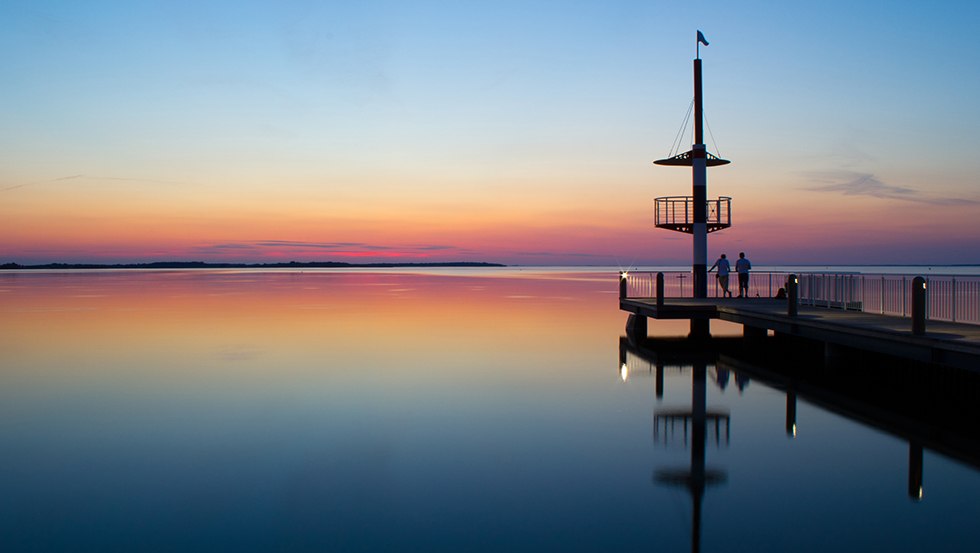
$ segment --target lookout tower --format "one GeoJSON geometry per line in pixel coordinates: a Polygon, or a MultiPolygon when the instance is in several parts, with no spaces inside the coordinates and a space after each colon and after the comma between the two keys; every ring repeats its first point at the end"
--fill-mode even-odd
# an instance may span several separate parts
{"type": "Polygon", "coordinates": [[[693,196],[668,196],[655,198],[655,225],[660,228],[692,234],[693,249],[692,264],[694,298],[707,298],[707,234],[731,227],[731,198],[723,196],[712,200],[707,199],[707,167],[725,165],[731,162],[708,152],[704,143],[703,123],[702,67],[699,51],[700,44],[709,45],[702,33],[697,31],[696,58],[694,62],[694,143],[691,150],[654,161],[656,165],[692,167],[693,179],[693,196]]]}

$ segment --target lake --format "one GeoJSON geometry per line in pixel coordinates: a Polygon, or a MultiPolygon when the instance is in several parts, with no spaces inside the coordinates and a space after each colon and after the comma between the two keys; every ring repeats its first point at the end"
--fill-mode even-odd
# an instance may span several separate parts
{"type": "Polygon", "coordinates": [[[651,321],[649,344],[623,339],[626,314],[618,310],[616,270],[501,269],[275,270],[0,272],[0,551],[678,551],[964,551],[978,548],[980,474],[973,452],[977,451],[975,382],[961,375],[927,382],[915,368],[892,371],[887,361],[862,360],[854,372],[823,365],[819,355],[806,349],[769,355],[764,345],[746,354],[739,326],[712,322],[717,343],[691,352],[665,338],[687,334],[687,322],[651,321]]]}

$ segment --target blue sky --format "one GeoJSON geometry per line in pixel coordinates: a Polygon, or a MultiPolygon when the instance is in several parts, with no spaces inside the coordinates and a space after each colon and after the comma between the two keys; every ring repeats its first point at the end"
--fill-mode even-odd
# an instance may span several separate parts
{"type": "MultiPolygon", "coordinates": [[[[980,227],[969,224],[980,172],[974,131],[980,124],[980,48],[972,40],[980,10],[972,3],[868,2],[700,2],[695,10],[681,4],[657,2],[4,2],[0,9],[0,65],[7,85],[0,87],[0,182],[20,244],[36,244],[43,237],[28,224],[87,198],[104,198],[101,236],[49,249],[95,253],[124,222],[125,201],[137,202],[144,217],[163,217],[143,205],[151,203],[205,227],[231,228],[234,210],[268,224],[259,235],[242,230],[242,241],[356,240],[360,231],[345,220],[395,221],[422,245],[435,241],[513,261],[550,263],[585,257],[600,263],[633,248],[641,259],[685,259],[676,239],[649,225],[652,197],[687,192],[689,176],[649,165],[667,153],[690,101],[695,31],[701,29],[712,45],[703,47],[709,146],[736,163],[709,176],[709,193],[735,196],[737,221],[752,223],[717,235],[723,245],[751,242],[774,256],[792,257],[783,243],[765,238],[796,222],[784,214],[807,206],[800,230],[820,231],[822,220],[861,236],[878,229],[900,241],[903,227],[893,219],[928,218],[930,240],[912,248],[954,262],[969,250],[936,247],[943,232],[958,231],[966,248],[980,245],[980,227]],[[523,233],[540,232],[539,221],[599,238],[562,246],[556,238],[529,249],[514,241],[523,233]],[[323,234],[275,229],[295,208],[323,203],[323,234]],[[483,224],[442,240],[424,224],[435,213],[459,213],[483,224]],[[31,185],[77,175],[70,190],[31,185]],[[513,230],[481,243],[494,221],[513,230]]],[[[0,249],[20,259],[24,250],[10,239],[0,249]]],[[[861,247],[879,248],[891,244],[885,235],[861,247]]],[[[806,253],[829,258],[840,249],[806,253]]],[[[886,255],[880,262],[911,262],[886,255]]]]}

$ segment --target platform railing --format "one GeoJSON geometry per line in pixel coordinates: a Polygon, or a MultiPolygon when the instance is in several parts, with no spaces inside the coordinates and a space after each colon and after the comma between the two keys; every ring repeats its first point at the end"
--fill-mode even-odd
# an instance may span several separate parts
{"type": "MultiPolygon", "coordinates": [[[[801,305],[856,311],[903,317],[911,317],[911,288],[914,275],[839,273],[813,273],[799,272],[799,300],[801,305]]],[[[980,276],[926,276],[926,318],[930,320],[980,324],[980,276]]],[[[750,276],[749,297],[774,297],[780,288],[784,288],[789,272],[753,271],[750,276]]],[[[687,271],[664,271],[664,298],[689,298],[693,296],[692,272],[687,271]]],[[[656,298],[656,272],[629,272],[626,277],[628,298],[656,298]]],[[[721,298],[723,294],[718,278],[709,278],[708,298],[721,298]]],[[[729,278],[729,291],[738,296],[738,275],[733,272],[729,278]]]]}
{"type": "MultiPolygon", "coordinates": [[[[654,221],[656,226],[686,232],[693,228],[695,216],[694,209],[694,200],[692,196],[667,196],[655,198],[654,221]]],[[[731,226],[731,197],[721,196],[715,199],[706,200],[706,223],[708,231],[720,230],[731,226]]]]}

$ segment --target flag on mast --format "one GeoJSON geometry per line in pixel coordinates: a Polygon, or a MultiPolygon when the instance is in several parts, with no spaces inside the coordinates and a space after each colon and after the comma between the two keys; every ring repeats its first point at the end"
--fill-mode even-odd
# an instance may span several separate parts
{"type": "Polygon", "coordinates": [[[704,44],[705,46],[709,45],[709,44],[700,30],[698,30],[697,33],[697,38],[698,42],[704,44]]]}

